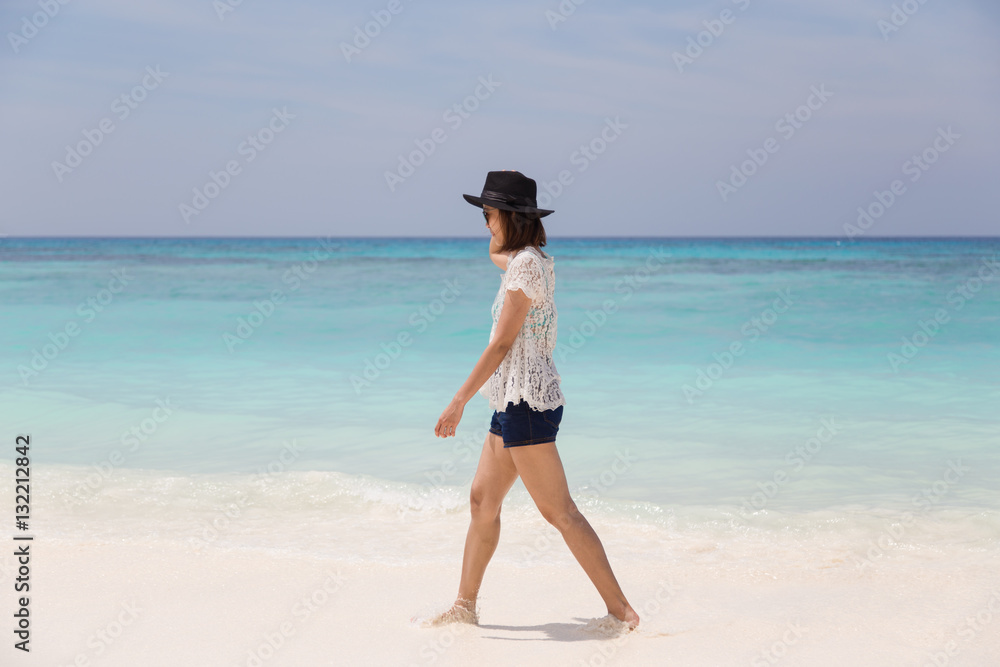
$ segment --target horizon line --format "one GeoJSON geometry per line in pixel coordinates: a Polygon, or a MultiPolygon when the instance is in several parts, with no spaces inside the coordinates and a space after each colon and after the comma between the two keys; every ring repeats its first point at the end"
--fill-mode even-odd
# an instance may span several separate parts
{"type": "MultiPolygon", "coordinates": [[[[142,235],[46,235],[42,236],[20,235],[0,235],[0,243],[6,239],[148,239],[207,240],[308,239],[381,240],[484,240],[486,235],[466,236],[356,236],[314,235],[296,235],[292,236],[272,235],[263,235],[241,236],[236,235],[216,236],[164,236],[142,235]]],[[[841,235],[831,236],[787,236],[773,235],[763,236],[741,235],[691,236],[654,235],[620,236],[555,236],[547,235],[547,239],[554,240],[662,239],[691,240],[735,240],[739,239],[754,240],[841,240],[853,243],[866,240],[923,240],[1000,239],[1000,235],[954,235],[882,236],[866,235],[854,238],[847,238],[841,235]]]]}

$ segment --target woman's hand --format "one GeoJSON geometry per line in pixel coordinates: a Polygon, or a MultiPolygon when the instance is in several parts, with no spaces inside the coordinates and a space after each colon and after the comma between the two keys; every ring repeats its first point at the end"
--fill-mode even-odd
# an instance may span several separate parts
{"type": "Polygon", "coordinates": [[[464,405],[454,399],[444,411],[439,419],[435,428],[435,436],[441,437],[455,436],[457,427],[463,415],[464,409],[464,405]]]}

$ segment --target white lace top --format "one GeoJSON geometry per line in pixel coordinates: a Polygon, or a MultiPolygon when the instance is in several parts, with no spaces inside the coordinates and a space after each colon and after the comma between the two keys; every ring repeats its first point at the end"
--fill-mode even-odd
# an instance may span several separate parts
{"type": "Polygon", "coordinates": [[[552,355],[556,345],[557,323],[557,312],[554,301],[554,258],[542,256],[536,247],[520,249],[508,259],[507,270],[503,273],[499,290],[492,307],[493,324],[490,335],[490,342],[494,337],[507,290],[521,290],[533,301],[524,322],[512,346],[495,372],[478,391],[489,400],[490,407],[498,411],[505,410],[509,401],[516,405],[523,398],[530,407],[539,411],[550,410],[566,403],[560,388],[560,377],[556,369],[552,355]]]}

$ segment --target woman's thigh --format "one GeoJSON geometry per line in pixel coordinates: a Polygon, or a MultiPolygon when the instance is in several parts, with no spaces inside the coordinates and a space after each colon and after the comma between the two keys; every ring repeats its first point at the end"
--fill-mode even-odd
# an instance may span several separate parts
{"type": "Polygon", "coordinates": [[[554,442],[521,447],[508,448],[514,465],[524,484],[527,491],[546,520],[555,523],[565,514],[575,511],[575,505],[571,498],[563,466],[554,442]]]}
{"type": "Polygon", "coordinates": [[[504,498],[518,477],[518,471],[513,462],[509,449],[504,449],[502,437],[488,432],[472,484],[471,495],[473,503],[488,507],[495,506],[498,511],[504,498]]]}

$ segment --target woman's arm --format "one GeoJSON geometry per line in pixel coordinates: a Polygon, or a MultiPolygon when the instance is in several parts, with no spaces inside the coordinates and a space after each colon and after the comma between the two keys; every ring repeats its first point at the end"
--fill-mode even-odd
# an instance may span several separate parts
{"type": "Polygon", "coordinates": [[[455,436],[455,431],[464,411],[464,407],[471,398],[494,373],[510,349],[522,326],[531,305],[531,299],[521,290],[507,290],[493,339],[489,343],[467,379],[440,417],[435,429],[435,435],[441,437],[455,436]]]}

